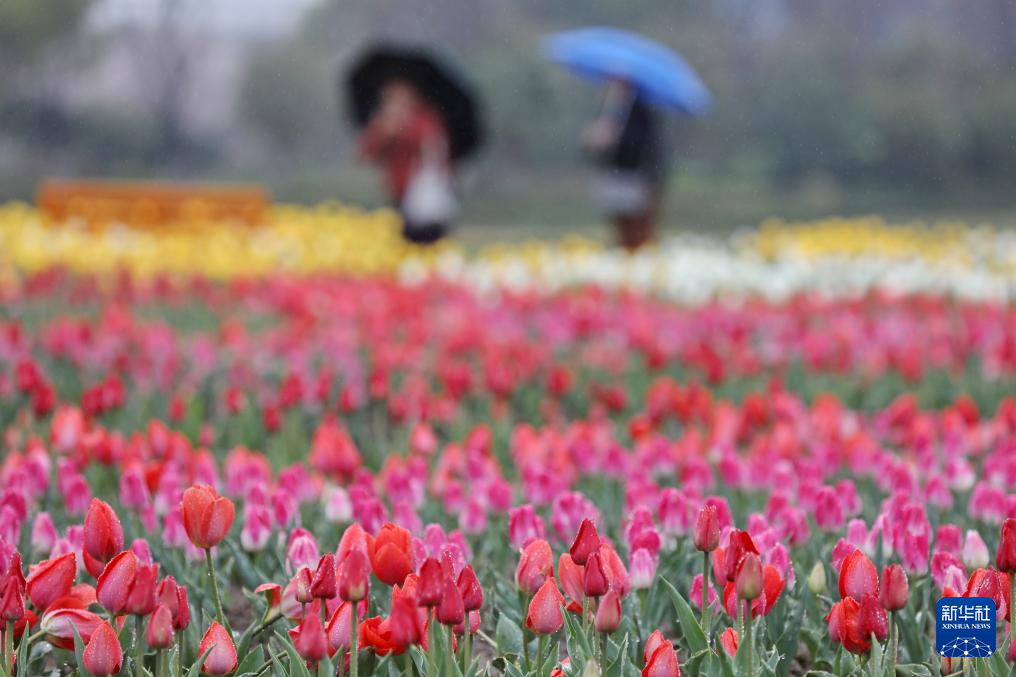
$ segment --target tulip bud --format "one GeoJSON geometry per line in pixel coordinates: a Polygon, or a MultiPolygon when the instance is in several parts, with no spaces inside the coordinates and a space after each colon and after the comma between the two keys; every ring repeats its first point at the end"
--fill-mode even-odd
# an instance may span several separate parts
{"type": "Polygon", "coordinates": [[[311,593],[314,598],[319,599],[331,599],[337,596],[337,584],[335,570],[334,555],[329,553],[322,556],[320,559],[311,581],[311,593]]]}
{"type": "MultiPolygon", "coordinates": [[[[1009,517],[1005,520],[1001,529],[1001,536],[996,558],[996,567],[999,572],[1011,574],[1016,573],[1016,518],[1009,517]]],[[[1016,641],[1012,643],[1016,646],[1016,641]]]]}
{"type": "Polygon", "coordinates": [[[229,674],[235,670],[238,664],[238,658],[235,644],[228,631],[219,622],[213,622],[206,632],[201,641],[197,652],[199,656],[207,656],[201,668],[203,673],[218,676],[229,674]]]}
{"type": "Polygon", "coordinates": [[[719,643],[726,653],[732,658],[736,657],[739,643],[739,638],[737,632],[732,628],[727,628],[721,634],[719,638],[719,643]]]}
{"type": "Polygon", "coordinates": [[[811,592],[816,595],[823,594],[827,588],[827,583],[825,567],[822,562],[816,562],[808,577],[808,587],[811,592]]]}
{"type": "Polygon", "coordinates": [[[735,576],[735,590],[738,598],[745,600],[755,600],[761,595],[763,587],[763,574],[761,561],[755,553],[746,553],[742,558],[735,576]]]}
{"type": "Polygon", "coordinates": [[[903,568],[898,564],[893,564],[883,569],[880,591],[880,600],[883,607],[889,611],[896,611],[906,607],[909,595],[909,587],[907,575],[903,568]]]}
{"type": "Polygon", "coordinates": [[[589,558],[599,547],[600,543],[600,539],[595,526],[589,519],[583,519],[580,525],[575,539],[569,551],[574,562],[580,566],[584,566],[589,558]]]}
{"type": "Polygon", "coordinates": [[[314,598],[311,591],[312,579],[312,575],[310,571],[307,567],[301,567],[292,579],[295,585],[295,597],[296,601],[302,604],[306,604],[312,602],[314,598]]]}
{"type": "Polygon", "coordinates": [[[24,617],[25,613],[24,597],[20,583],[15,577],[9,577],[0,589],[0,620],[5,623],[17,621],[24,617]]]}
{"type": "Polygon", "coordinates": [[[609,583],[598,551],[592,554],[588,559],[584,568],[583,585],[583,591],[586,597],[599,597],[605,594],[609,588],[609,583]]]}
{"type": "Polygon", "coordinates": [[[169,609],[165,606],[160,604],[155,609],[149,618],[146,633],[146,641],[149,647],[156,649],[164,649],[169,647],[173,644],[174,633],[172,625],[172,615],[169,609]]]}
{"type": "Polygon", "coordinates": [[[716,507],[712,505],[706,505],[699,512],[693,532],[693,542],[697,550],[704,552],[713,552],[719,545],[720,533],[718,516],[716,507]]]}
{"type": "Polygon", "coordinates": [[[367,557],[360,550],[351,550],[343,560],[339,567],[338,594],[345,601],[358,602],[366,596],[369,571],[367,557]]]}
{"type": "Polygon", "coordinates": [[[610,590],[600,599],[595,618],[595,628],[597,632],[606,633],[612,633],[618,629],[621,619],[621,606],[619,596],[612,590],[610,590]]]}
{"type": "Polygon", "coordinates": [[[419,606],[431,608],[438,606],[443,595],[443,585],[444,579],[441,565],[436,559],[429,557],[424,562],[420,570],[416,591],[417,601],[419,606]]]}
{"type": "Polygon", "coordinates": [[[870,593],[863,596],[860,606],[860,626],[864,631],[864,636],[868,637],[872,635],[879,641],[883,641],[887,638],[888,632],[888,621],[886,612],[876,595],[870,593]]]}
{"type": "Polygon", "coordinates": [[[106,677],[119,673],[122,666],[122,650],[116,633],[107,621],[103,621],[92,634],[83,651],[82,658],[85,668],[95,677],[106,677]]]}
{"type": "Polygon", "coordinates": [[[629,572],[632,589],[638,590],[649,589],[652,585],[657,570],[658,562],[656,558],[645,548],[638,548],[631,556],[631,563],[629,572]]]}
{"type": "Polygon", "coordinates": [[[295,649],[302,658],[313,665],[324,658],[328,650],[328,642],[319,614],[315,613],[308,613],[303,618],[299,626],[289,631],[295,649]]]}
{"type": "Polygon", "coordinates": [[[977,531],[973,530],[967,530],[962,550],[961,557],[964,566],[969,569],[974,570],[987,567],[990,560],[989,552],[987,546],[977,531]]]}
{"type": "Polygon", "coordinates": [[[463,622],[465,617],[465,611],[462,596],[455,582],[449,577],[444,579],[443,588],[443,594],[441,602],[436,611],[436,617],[439,622],[445,625],[453,626],[463,622]]]}
{"type": "Polygon", "coordinates": [[[483,602],[483,592],[472,566],[468,565],[461,570],[457,583],[457,586],[461,594],[465,611],[468,612],[479,610],[482,606],[483,602]]]}
{"type": "Polygon", "coordinates": [[[538,539],[525,546],[520,557],[515,578],[516,586],[528,595],[532,595],[536,593],[551,574],[553,570],[553,555],[549,544],[544,540],[538,539]]]}
{"type": "Polygon", "coordinates": [[[538,635],[551,634],[558,631],[564,623],[561,607],[564,603],[564,599],[557,587],[556,581],[551,577],[546,580],[536,593],[530,603],[525,622],[527,628],[538,635]]]}

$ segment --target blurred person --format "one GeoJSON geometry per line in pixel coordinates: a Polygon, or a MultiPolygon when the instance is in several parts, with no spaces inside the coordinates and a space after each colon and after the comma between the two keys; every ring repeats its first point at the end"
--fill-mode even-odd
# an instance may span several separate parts
{"type": "Polygon", "coordinates": [[[405,80],[396,78],[386,82],[381,88],[380,103],[360,135],[358,149],[360,156],[383,167],[388,191],[403,220],[403,235],[411,242],[425,244],[436,242],[446,234],[457,209],[453,189],[453,170],[446,131],[441,117],[418,93],[413,84],[405,80]]]}
{"type": "Polygon", "coordinates": [[[631,252],[655,239],[655,226],[659,213],[667,171],[662,118],[626,80],[615,79],[607,83],[603,106],[599,115],[583,131],[583,145],[602,171],[597,190],[601,206],[615,224],[619,244],[631,252]]]}

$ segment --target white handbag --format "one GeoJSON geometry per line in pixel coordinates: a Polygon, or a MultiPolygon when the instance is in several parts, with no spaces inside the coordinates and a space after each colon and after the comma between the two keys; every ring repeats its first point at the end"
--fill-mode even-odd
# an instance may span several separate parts
{"type": "Polygon", "coordinates": [[[439,144],[428,144],[423,150],[420,164],[410,181],[401,206],[408,228],[437,224],[447,225],[453,221],[458,212],[458,204],[453,187],[452,177],[441,157],[439,144]]]}

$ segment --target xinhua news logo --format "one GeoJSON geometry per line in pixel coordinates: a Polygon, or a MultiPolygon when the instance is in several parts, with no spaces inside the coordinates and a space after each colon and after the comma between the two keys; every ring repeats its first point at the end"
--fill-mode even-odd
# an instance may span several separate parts
{"type": "Polygon", "coordinates": [[[996,607],[994,601],[987,597],[945,597],[939,600],[937,607],[937,623],[936,642],[938,653],[944,657],[954,658],[991,656],[996,651],[996,607]]]}

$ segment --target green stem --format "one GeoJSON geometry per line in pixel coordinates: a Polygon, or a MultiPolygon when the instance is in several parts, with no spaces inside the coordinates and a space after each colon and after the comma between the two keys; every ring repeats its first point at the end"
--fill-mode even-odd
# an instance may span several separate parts
{"type": "Polygon", "coordinates": [[[436,616],[432,610],[428,610],[427,635],[428,633],[427,660],[427,677],[433,677],[436,672],[435,658],[436,650],[435,635],[434,628],[437,623],[436,616]]]}
{"type": "Polygon", "coordinates": [[[452,626],[447,626],[447,659],[445,662],[446,673],[448,677],[453,677],[453,667],[455,660],[455,654],[454,647],[455,643],[454,636],[454,632],[452,626]]]}
{"type": "Polygon", "coordinates": [[[709,626],[710,622],[708,611],[710,576],[710,563],[709,552],[703,552],[703,579],[701,609],[701,623],[704,635],[709,642],[709,626]]]}
{"type": "Polygon", "coordinates": [[[205,549],[206,562],[212,590],[214,603],[219,623],[228,630],[229,627],[226,621],[222,607],[210,548],[205,549]]]}
{"type": "Polygon", "coordinates": [[[582,613],[583,633],[588,636],[589,632],[589,608],[590,598],[587,596],[583,598],[582,607],[582,613]]]}
{"type": "Polygon", "coordinates": [[[358,615],[357,602],[352,602],[351,617],[351,630],[350,653],[350,677],[357,677],[358,673],[358,615]]]}
{"type": "Polygon", "coordinates": [[[14,624],[12,621],[8,621],[3,636],[3,667],[5,674],[14,675],[14,651],[13,646],[14,624]]]}
{"type": "Polygon", "coordinates": [[[134,632],[134,659],[135,673],[136,677],[144,677],[143,663],[144,659],[144,647],[143,618],[139,615],[135,615],[134,632]]]}
{"type": "MultiPolygon", "coordinates": [[[[1010,595],[1009,597],[1010,601],[1009,611],[1010,617],[1010,648],[1016,641],[1016,572],[1011,572],[1007,574],[1009,579],[1010,595]]],[[[1010,654],[1012,653],[1012,649],[1010,649],[1010,654]]]]}
{"type": "Polygon", "coordinates": [[[178,631],[176,634],[178,647],[176,668],[177,677],[183,677],[183,670],[185,639],[183,631],[178,631]]]}
{"type": "Polygon", "coordinates": [[[543,664],[543,655],[545,651],[546,645],[547,635],[541,633],[539,636],[537,653],[536,660],[536,668],[538,672],[541,669],[543,664]]]}
{"type": "Polygon", "coordinates": [[[606,675],[607,671],[608,663],[607,649],[608,649],[608,633],[601,633],[600,652],[600,675],[606,675]]]}
{"type": "Polygon", "coordinates": [[[899,630],[896,625],[896,611],[892,611],[890,614],[889,635],[890,664],[889,675],[895,675],[895,671],[898,653],[899,634],[899,630]]]}
{"type": "Polygon", "coordinates": [[[463,654],[462,667],[464,676],[468,671],[471,661],[471,639],[468,614],[467,611],[465,623],[465,630],[463,636],[463,654]]]}
{"type": "Polygon", "coordinates": [[[167,652],[163,650],[156,650],[155,673],[155,677],[168,677],[167,660],[167,652]]]}
{"type": "Polygon", "coordinates": [[[744,614],[744,642],[747,653],[748,677],[754,677],[753,649],[751,633],[752,635],[752,621],[749,607],[749,611],[744,614]]]}

